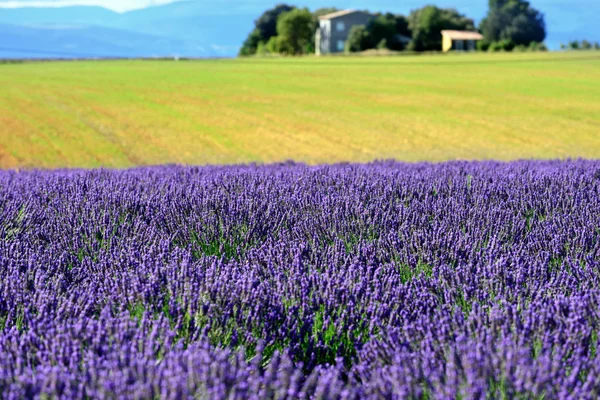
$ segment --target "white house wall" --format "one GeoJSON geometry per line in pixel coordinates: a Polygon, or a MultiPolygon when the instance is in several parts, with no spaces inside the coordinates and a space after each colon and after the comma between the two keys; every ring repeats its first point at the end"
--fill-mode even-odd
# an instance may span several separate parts
{"type": "Polygon", "coordinates": [[[320,28],[321,42],[320,46],[321,54],[325,54],[330,53],[331,43],[330,45],[331,27],[331,20],[321,20],[320,23],[320,28]]]}

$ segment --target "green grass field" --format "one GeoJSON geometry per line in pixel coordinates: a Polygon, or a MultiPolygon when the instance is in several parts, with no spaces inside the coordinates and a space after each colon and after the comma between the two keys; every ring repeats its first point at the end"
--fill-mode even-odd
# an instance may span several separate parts
{"type": "Polygon", "coordinates": [[[371,160],[392,158],[406,161],[464,159],[566,158],[571,157],[600,158],[600,52],[575,53],[450,55],[365,58],[357,57],[221,60],[185,62],[161,61],[109,61],[33,63],[0,65],[0,167],[112,167],[172,163],[196,164],[270,162],[290,159],[312,163],[371,160]]]}

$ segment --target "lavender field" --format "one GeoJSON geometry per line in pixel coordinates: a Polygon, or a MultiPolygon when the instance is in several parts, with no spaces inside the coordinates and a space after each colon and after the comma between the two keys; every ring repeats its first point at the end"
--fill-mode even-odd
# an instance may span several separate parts
{"type": "Polygon", "coordinates": [[[600,315],[600,161],[408,164],[387,162],[314,167],[293,164],[229,167],[163,167],[127,170],[0,172],[0,398],[238,399],[253,398],[377,399],[592,398],[600,396],[599,331],[600,315]]]}

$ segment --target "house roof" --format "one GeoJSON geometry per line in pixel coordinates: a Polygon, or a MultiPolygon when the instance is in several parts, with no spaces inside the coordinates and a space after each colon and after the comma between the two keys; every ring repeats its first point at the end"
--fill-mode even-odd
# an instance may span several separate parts
{"type": "Polygon", "coordinates": [[[400,42],[406,44],[408,44],[412,39],[411,37],[399,34],[397,34],[396,36],[395,34],[395,39],[400,42]]]}
{"type": "Polygon", "coordinates": [[[348,15],[354,13],[359,12],[359,11],[352,9],[348,9],[350,10],[345,10],[339,11],[324,15],[319,17],[319,20],[328,20],[348,15]]]}
{"type": "Polygon", "coordinates": [[[453,40],[482,40],[483,36],[477,32],[468,31],[446,30],[442,30],[441,32],[443,36],[447,36],[453,40]]]}

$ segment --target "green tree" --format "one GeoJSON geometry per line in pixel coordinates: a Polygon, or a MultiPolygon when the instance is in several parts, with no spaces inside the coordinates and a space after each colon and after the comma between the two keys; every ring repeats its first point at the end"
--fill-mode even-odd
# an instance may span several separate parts
{"type": "Polygon", "coordinates": [[[255,27],[243,44],[239,54],[243,56],[256,54],[258,48],[260,43],[267,44],[271,38],[277,35],[277,22],[279,17],[284,13],[294,10],[296,7],[284,4],[280,4],[266,11],[255,21],[255,27]]]}
{"type": "Polygon", "coordinates": [[[346,52],[360,52],[374,47],[372,37],[369,32],[365,25],[355,25],[350,30],[348,38],[346,42],[346,52]]]}
{"type": "Polygon", "coordinates": [[[287,54],[291,54],[295,55],[307,53],[310,49],[314,38],[313,21],[313,16],[308,9],[295,9],[281,15],[278,19],[277,24],[277,33],[279,44],[279,52],[287,54]]]}
{"type": "Polygon", "coordinates": [[[516,45],[523,45],[527,46],[532,42],[543,42],[546,36],[546,28],[543,14],[532,7],[528,1],[524,0],[489,0],[489,9],[488,14],[482,21],[480,25],[480,29],[483,33],[486,40],[490,42],[494,42],[506,40],[512,41],[516,45]]]}
{"type": "Polygon", "coordinates": [[[368,28],[369,33],[372,39],[371,42],[380,48],[383,48],[383,43],[385,43],[385,47],[394,50],[402,50],[402,44],[397,38],[398,35],[395,16],[392,14],[379,15],[369,23],[368,28]]]}
{"type": "Polygon", "coordinates": [[[442,41],[441,30],[474,30],[475,28],[473,20],[465,16],[454,9],[442,9],[435,6],[426,6],[420,9],[412,11],[408,19],[408,26],[412,34],[412,40],[409,46],[410,49],[416,51],[433,51],[442,49],[442,41]]]}
{"type": "Polygon", "coordinates": [[[254,29],[249,35],[243,44],[239,52],[239,56],[247,56],[252,55],[257,53],[257,49],[259,48],[261,44],[264,45],[260,31],[258,29],[254,29]]]}
{"type": "Polygon", "coordinates": [[[593,43],[585,39],[580,41],[576,40],[571,41],[566,44],[561,44],[561,49],[564,50],[600,50],[600,43],[597,42],[593,43]]]}
{"type": "Polygon", "coordinates": [[[411,37],[412,33],[409,26],[409,22],[408,18],[402,15],[401,15],[395,14],[397,15],[392,15],[395,21],[396,25],[396,33],[403,36],[407,37],[411,37]]]}
{"type": "Polygon", "coordinates": [[[410,31],[408,27],[408,21],[404,16],[387,13],[378,15],[366,26],[358,26],[351,29],[347,43],[346,50],[350,52],[357,52],[375,48],[385,48],[399,51],[405,49],[405,44],[402,37],[410,37],[410,31]]]}

